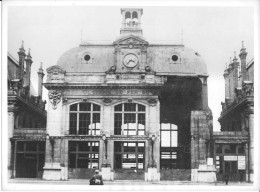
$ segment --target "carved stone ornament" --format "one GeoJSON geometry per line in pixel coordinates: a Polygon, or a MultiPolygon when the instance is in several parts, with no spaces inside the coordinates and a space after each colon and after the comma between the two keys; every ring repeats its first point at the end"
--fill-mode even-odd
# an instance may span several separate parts
{"type": "Polygon", "coordinates": [[[104,101],[105,105],[110,105],[112,101],[112,99],[108,98],[104,98],[103,103],[104,101]]]}
{"type": "Polygon", "coordinates": [[[50,91],[48,95],[49,97],[49,99],[51,103],[54,110],[58,107],[57,106],[61,99],[61,93],[60,93],[55,90],[54,91],[50,91]]]}
{"type": "Polygon", "coordinates": [[[148,103],[153,106],[155,106],[157,103],[157,99],[148,99],[148,103]]]}
{"type": "Polygon", "coordinates": [[[57,65],[53,65],[55,66],[52,66],[48,68],[46,69],[48,70],[46,70],[48,74],[47,77],[47,82],[52,81],[64,81],[65,79],[65,75],[66,71],[61,67],[57,65]]]}

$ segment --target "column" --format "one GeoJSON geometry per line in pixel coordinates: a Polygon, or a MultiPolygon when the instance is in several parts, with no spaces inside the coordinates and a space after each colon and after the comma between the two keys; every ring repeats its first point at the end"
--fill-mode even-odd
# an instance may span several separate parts
{"type": "Polygon", "coordinates": [[[62,129],[61,130],[62,120],[62,99],[61,92],[57,90],[50,90],[49,92],[49,96],[48,111],[47,118],[46,139],[46,146],[45,155],[46,153],[45,161],[43,177],[44,180],[61,180],[61,169],[62,171],[61,164],[61,139],[62,133],[61,135],[62,129]]]}
{"type": "Polygon", "coordinates": [[[250,145],[249,150],[249,170],[250,178],[250,182],[253,182],[254,180],[254,114],[249,114],[249,147],[250,145]]]}
{"type": "Polygon", "coordinates": [[[15,103],[14,103],[9,106],[8,107],[8,178],[14,177],[13,176],[13,170],[15,166],[13,163],[14,154],[14,147],[12,147],[12,141],[10,140],[13,136],[13,134],[15,123],[15,114],[16,110],[15,103]]]}

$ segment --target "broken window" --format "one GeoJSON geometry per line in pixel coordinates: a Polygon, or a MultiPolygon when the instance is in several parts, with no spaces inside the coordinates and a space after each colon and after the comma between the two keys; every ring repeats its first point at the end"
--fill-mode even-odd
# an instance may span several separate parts
{"type": "Polygon", "coordinates": [[[161,124],[161,152],[160,159],[161,169],[176,169],[177,167],[177,156],[178,138],[178,128],[176,125],[172,124],[161,124]]]}
{"type": "Polygon", "coordinates": [[[70,134],[90,135],[100,135],[100,106],[95,104],[89,103],[78,103],[70,106],[70,110],[69,129],[70,134]]]}
{"type": "Polygon", "coordinates": [[[144,169],[144,162],[145,144],[142,142],[115,142],[115,149],[114,147],[115,153],[115,168],[118,169],[144,169]]]}

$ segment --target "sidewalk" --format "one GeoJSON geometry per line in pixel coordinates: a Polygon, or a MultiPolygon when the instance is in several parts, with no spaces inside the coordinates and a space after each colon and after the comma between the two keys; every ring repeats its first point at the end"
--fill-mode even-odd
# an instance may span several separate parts
{"type": "MultiPolygon", "coordinates": [[[[225,183],[221,181],[214,183],[200,183],[188,181],[167,181],[149,182],[137,180],[117,180],[113,181],[104,181],[104,185],[201,185],[208,186],[206,185],[221,186],[225,186],[225,183]]],[[[15,179],[9,179],[8,181],[11,185],[11,183],[16,184],[36,184],[57,185],[63,184],[68,185],[87,185],[89,184],[89,180],[81,179],[72,179],[65,181],[48,181],[40,179],[22,178],[17,178],[15,179]]],[[[228,186],[250,186],[254,185],[252,183],[242,182],[243,183],[237,182],[229,182],[228,186]]]]}

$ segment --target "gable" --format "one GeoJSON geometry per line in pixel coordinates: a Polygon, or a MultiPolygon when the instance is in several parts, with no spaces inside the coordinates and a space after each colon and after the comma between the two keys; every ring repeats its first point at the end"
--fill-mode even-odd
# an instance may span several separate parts
{"type": "Polygon", "coordinates": [[[136,45],[148,45],[148,42],[141,38],[133,35],[129,35],[129,36],[122,37],[117,40],[112,44],[117,45],[127,45],[131,44],[136,45]]]}

